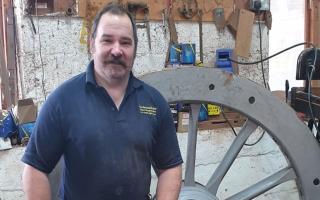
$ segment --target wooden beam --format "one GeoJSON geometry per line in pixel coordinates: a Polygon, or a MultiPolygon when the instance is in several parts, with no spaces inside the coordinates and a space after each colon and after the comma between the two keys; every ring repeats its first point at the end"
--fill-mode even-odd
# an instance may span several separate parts
{"type": "Polygon", "coordinates": [[[1,0],[1,25],[0,23],[2,36],[1,37],[1,78],[2,78],[1,82],[1,86],[2,90],[1,93],[3,96],[4,101],[2,105],[7,108],[16,103],[17,102],[18,92],[17,70],[16,61],[16,55],[15,34],[14,13],[13,9],[12,0],[1,0]]]}
{"type": "Polygon", "coordinates": [[[78,3],[78,16],[85,18],[87,14],[86,12],[87,10],[87,0],[79,0],[78,3]]]}
{"type": "MultiPolygon", "coordinates": [[[[305,18],[304,23],[305,21],[304,25],[305,31],[305,40],[306,42],[310,42],[311,41],[310,34],[310,28],[311,24],[310,21],[311,13],[310,0],[305,0],[305,18]]],[[[305,47],[307,47],[306,45],[305,47]]]]}
{"type": "Polygon", "coordinates": [[[7,69],[9,72],[9,84],[10,90],[11,100],[14,105],[16,105],[18,98],[17,70],[16,57],[16,39],[15,34],[16,36],[15,30],[14,15],[14,11],[11,2],[9,6],[8,4],[7,13],[7,28],[6,32],[7,38],[7,42],[6,47],[7,51],[7,69]]]}
{"type": "MultiPolygon", "coordinates": [[[[308,42],[313,43],[318,48],[320,48],[320,15],[320,4],[319,0],[305,0],[305,41],[308,42]]],[[[320,87],[320,81],[311,81],[311,86],[314,87],[320,87]]],[[[305,47],[309,47],[311,46],[307,46],[305,47]]]]}
{"type": "Polygon", "coordinates": [[[3,16],[2,12],[3,14],[2,1],[3,0],[0,0],[0,37],[3,38],[3,17],[1,16],[3,16]]]}
{"type": "Polygon", "coordinates": [[[4,50],[3,38],[1,36],[0,39],[0,82],[1,88],[0,86],[1,92],[1,108],[4,109],[9,109],[12,104],[9,86],[9,77],[5,61],[4,50]]]}
{"type": "Polygon", "coordinates": [[[1,1],[2,5],[1,3],[2,9],[2,20],[3,20],[1,25],[3,29],[3,40],[4,54],[5,64],[7,64],[7,60],[6,43],[6,31],[7,27],[6,24],[7,14],[7,10],[8,0],[3,0],[1,1]]]}
{"type": "MultiPolygon", "coordinates": [[[[2,63],[1,65],[1,60],[5,58],[1,58],[1,55],[0,58],[1,59],[0,62],[0,109],[3,109],[4,105],[3,107],[2,101],[3,103],[2,98],[2,90],[3,92],[1,81],[2,83],[2,78],[1,74],[3,70],[2,63]]],[[[0,41],[3,40],[3,29],[2,25],[3,25],[2,4],[2,0],[0,0],[0,41]]],[[[3,48],[1,41],[0,43],[0,49],[3,48]]]]}

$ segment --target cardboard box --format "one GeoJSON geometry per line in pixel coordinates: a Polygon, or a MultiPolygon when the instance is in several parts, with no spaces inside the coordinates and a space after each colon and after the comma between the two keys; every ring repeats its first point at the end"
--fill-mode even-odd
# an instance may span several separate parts
{"type": "Polygon", "coordinates": [[[188,132],[189,120],[189,113],[187,112],[179,112],[178,115],[178,125],[177,132],[188,132]]]}
{"type": "Polygon", "coordinates": [[[26,123],[33,122],[36,120],[37,114],[37,106],[36,106],[31,98],[26,99],[18,100],[18,101],[17,105],[13,108],[13,113],[15,117],[17,120],[18,124],[22,124],[26,123]]]}

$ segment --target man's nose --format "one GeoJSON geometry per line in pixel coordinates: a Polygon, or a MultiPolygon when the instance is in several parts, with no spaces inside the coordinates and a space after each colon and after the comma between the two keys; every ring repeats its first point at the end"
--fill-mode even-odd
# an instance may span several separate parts
{"type": "Polygon", "coordinates": [[[114,43],[114,45],[112,47],[111,52],[112,56],[117,57],[121,57],[123,54],[123,52],[120,44],[118,43],[114,43]]]}

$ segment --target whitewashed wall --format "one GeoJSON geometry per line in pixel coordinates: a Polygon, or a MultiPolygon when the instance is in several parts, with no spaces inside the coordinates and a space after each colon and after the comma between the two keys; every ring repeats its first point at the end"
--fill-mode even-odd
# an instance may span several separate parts
{"type": "MultiPolygon", "coordinates": [[[[18,52],[20,83],[20,97],[32,97],[38,102],[42,102],[51,91],[65,80],[85,70],[86,66],[89,61],[89,56],[87,52],[87,45],[79,40],[86,39],[83,30],[84,23],[81,18],[73,17],[33,17],[33,21],[36,29],[36,33],[33,31],[30,18],[25,16],[23,12],[23,0],[15,0],[15,9],[17,25],[18,52]]],[[[163,69],[169,38],[168,28],[164,28],[163,23],[150,22],[151,44],[151,51],[149,50],[146,29],[138,29],[138,36],[139,40],[136,60],[133,71],[137,75],[141,75],[149,72],[163,69]]],[[[235,42],[232,36],[226,28],[224,32],[218,32],[213,23],[203,23],[203,41],[204,63],[208,66],[214,66],[215,56],[215,50],[218,48],[234,48],[235,42]]],[[[197,23],[184,22],[180,22],[176,24],[178,34],[179,42],[186,43],[196,43],[196,53],[199,60],[199,32],[197,23]]],[[[240,66],[239,74],[262,84],[262,76],[260,67],[254,66],[240,66]]],[[[256,24],[253,29],[250,61],[259,59],[259,40],[258,27],[256,24]]],[[[268,52],[268,30],[262,25],[263,45],[263,53],[265,56],[268,52]]],[[[266,63],[266,76],[268,79],[268,63],[266,63]]]]}
{"type": "MultiPolygon", "coordinates": [[[[32,97],[39,103],[43,102],[45,98],[51,91],[65,80],[85,70],[90,58],[88,54],[86,44],[81,39],[86,38],[83,27],[83,19],[74,17],[32,17],[37,31],[33,32],[30,19],[23,15],[23,0],[14,0],[17,25],[18,52],[20,84],[20,98],[32,97]]],[[[222,199],[255,181],[259,180],[285,165],[285,160],[277,147],[267,135],[257,146],[244,148],[227,178],[219,190],[219,195],[222,199]]],[[[139,41],[137,55],[133,71],[138,76],[149,72],[163,69],[169,36],[162,23],[151,22],[150,26],[152,50],[149,50],[146,29],[138,29],[138,35],[139,41]]],[[[204,184],[217,166],[233,139],[232,133],[228,130],[223,129],[216,131],[200,132],[198,139],[198,152],[196,173],[197,181],[204,184]]],[[[215,49],[220,48],[234,48],[235,42],[232,36],[226,28],[224,32],[218,32],[213,23],[203,23],[204,61],[205,66],[214,66],[215,58],[215,49]]],[[[199,32],[197,23],[181,22],[176,24],[179,42],[184,43],[196,43],[196,52],[199,60],[199,32]]],[[[270,192],[258,199],[296,199],[296,189],[295,184],[289,184],[270,192]]],[[[239,66],[239,75],[245,77],[262,84],[261,66],[239,66]]],[[[260,56],[259,51],[259,36],[258,27],[255,23],[252,34],[251,56],[248,61],[258,60],[260,56]]],[[[264,58],[268,53],[268,29],[263,25],[262,29],[264,58]]],[[[182,133],[177,135],[185,158],[187,135],[182,133]]],[[[265,73],[268,81],[268,62],[265,62],[265,73]]],[[[150,191],[155,192],[154,180],[150,191]]],[[[254,134],[252,140],[256,139],[260,134],[254,134]]],[[[7,191],[5,199],[10,199],[10,195],[7,191]]],[[[18,180],[18,187],[21,192],[21,187],[18,180]]]]}

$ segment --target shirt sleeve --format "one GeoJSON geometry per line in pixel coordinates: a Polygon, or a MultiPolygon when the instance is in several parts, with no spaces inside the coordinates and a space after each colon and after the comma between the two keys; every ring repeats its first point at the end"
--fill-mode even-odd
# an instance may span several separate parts
{"type": "Polygon", "coordinates": [[[158,132],[158,137],[157,137],[155,145],[153,149],[153,160],[157,169],[166,169],[174,167],[183,163],[178,142],[177,136],[170,108],[169,108],[168,104],[166,104],[165,111],[160,121],[158,132]]]}
{"type": "Polygon", "coordinates": [[[53,104],[50,104],[50,99],[48,99],[43,105],[39,114],[37,118],[33,132],[31,136],[25,152],[22,158],[22,161],[27,164],[32,166],[37,169],[47,174],[51,172],[59,160],[63,153],[63,149],[65,145],[65,140],[63,137],[61,126],[61,114],[57,110],[57,106],[53,106],[53,104]]]}

